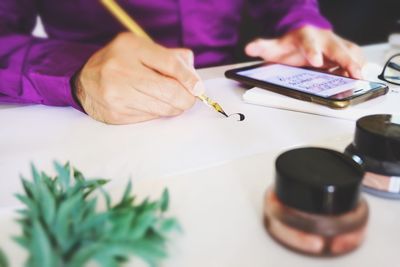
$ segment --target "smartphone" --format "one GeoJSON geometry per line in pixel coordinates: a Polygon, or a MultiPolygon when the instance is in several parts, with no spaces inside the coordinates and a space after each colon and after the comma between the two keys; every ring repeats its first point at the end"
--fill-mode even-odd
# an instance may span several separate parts
{"type": "Polygon", "coordinates": [[[229,70],[224,73],[226,77],[251,86],[255,86],[298,99],[324,105],[334,109],[342,109],[355,104],[360,103],[385,94],[388,92],[388,87],[382,83],[359,80],[313,70],[272,63],[262,63],[255,65],[229,70]]]}

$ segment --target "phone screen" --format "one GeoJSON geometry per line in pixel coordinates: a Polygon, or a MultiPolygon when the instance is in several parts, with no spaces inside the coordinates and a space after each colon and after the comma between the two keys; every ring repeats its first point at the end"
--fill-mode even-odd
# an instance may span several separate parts
{"type": "Polygon", "coordinates": [[[377,83],[353,79],[319,72],[280,64],[268,64],[262,66],[237,72],[239,75],[276,85],[318,96],[326,98],[339,99],[345,99],[362,94],[373,89],[381,87],[381,84],[377,83]]]}

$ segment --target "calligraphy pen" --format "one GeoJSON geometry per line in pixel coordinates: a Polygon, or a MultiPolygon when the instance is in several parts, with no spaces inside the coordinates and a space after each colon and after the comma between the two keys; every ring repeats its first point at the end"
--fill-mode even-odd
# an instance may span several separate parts
{"type": "MultiPolygon", "coordinates": [[[[146,39],[152,41],[151,37],[125,12],[114,0],[100,0],[103,5],[114,15],[117,20],[133,33],[138,36],[146,39]]],[[[207,105],[213,108],[213,109],[227,117],[229,117],[218,103],[214,101],[204,94],[197,96],[199,99],[207,105]]]]}

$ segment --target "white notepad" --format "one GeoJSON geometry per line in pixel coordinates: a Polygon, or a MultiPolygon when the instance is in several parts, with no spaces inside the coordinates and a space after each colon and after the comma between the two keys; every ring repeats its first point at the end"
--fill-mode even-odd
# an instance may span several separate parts
{"type": "MultiPolygon", "coordinates": [[[[374,114],[387,114],[400,115],[400,87],[389,85],[390,91],[385,95],[347,108],[342,110],[336,110],[317,104],[296,99],[282,95],[259,88],[254,88],[245,92],[243,96],[244,101],[248,103],[275,108],[295,111],[299,112],[315,114],[325,116],[352,120],[356,120],[364,116],[374,114]]],[[[363,75],[367,80],[378,81],[376,78],[381,70],[379,65],[368,63],[363,70],[363,75]]]]}

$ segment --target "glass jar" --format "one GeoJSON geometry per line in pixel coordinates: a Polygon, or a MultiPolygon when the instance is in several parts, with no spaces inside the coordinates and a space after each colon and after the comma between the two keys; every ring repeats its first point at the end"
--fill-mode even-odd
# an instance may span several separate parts
{"type": "Polygon", "coordinates": [[[345,153],[349,155],[365,169],[365,175],[363,181],[363,189],[367,192],[382,197],[396,199],[400,199],[400,116],[380,114],[362,117],[357,122],[353,143],[346,148],[345,153]]]}
{"type": "Polygon", "coordinates": [[[364,239],[368,218],[368,206],[365,200],[359,195],[363,172],[360,166],[344,154],[331,150],[319,148],[299,148],[281,154],[276,161],[276,170],[275,185],[267,191],[264,204],[264,221],[266,229],[275,240],[287,247],[298,252],[316,256],[334,256],[347,253],[358,247],[364,239]]]}

